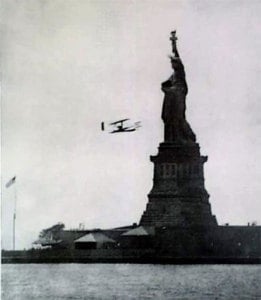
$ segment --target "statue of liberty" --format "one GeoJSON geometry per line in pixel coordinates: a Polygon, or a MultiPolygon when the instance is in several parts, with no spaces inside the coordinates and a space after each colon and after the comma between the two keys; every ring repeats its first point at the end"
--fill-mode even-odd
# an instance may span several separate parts
{"type": "Polygon", "coordinates": [[[162,114],[162,119],[164,123],[165,127],[164,132],[164,142],[173,142],[179,144],[183,144],[189,142],[196,142],[196,137],[186,119],[185,115],[186,105],[185,101],[188,90],[185,73],[184,66],[181,60],[178,52],[176,43],[177,39],[176,35],[176,31],[171,32],[171,33],[172,49],[174,55],[170,56],[172,68],[173,68],[174,72],[168,80],[162,83],[162,90],[165,95],[163,103],[162,114]]]}

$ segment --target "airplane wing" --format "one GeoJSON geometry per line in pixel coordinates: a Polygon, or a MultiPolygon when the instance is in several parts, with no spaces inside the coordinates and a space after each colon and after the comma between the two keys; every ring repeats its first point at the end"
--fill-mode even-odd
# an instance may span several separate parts
{"type": "Polygon", "coordinates": [[[109,124],[110,125],[114,125],[125,121],[130,120],[128,118],[126,119],[119,120],[109,124]]]}

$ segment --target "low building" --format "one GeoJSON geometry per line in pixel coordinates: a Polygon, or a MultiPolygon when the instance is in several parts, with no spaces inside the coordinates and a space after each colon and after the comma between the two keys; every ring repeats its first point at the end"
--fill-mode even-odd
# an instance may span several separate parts
{"type": "Polygon", "coordinates": [[[80,238],[75,240],[74,243],[75,249],[98,249],[103,248],[107,249],[114,248],[116,244],[116,242],[112,239],[108,237],[104,234],[101,232],[93,232],[85,235],[80,238]]]}

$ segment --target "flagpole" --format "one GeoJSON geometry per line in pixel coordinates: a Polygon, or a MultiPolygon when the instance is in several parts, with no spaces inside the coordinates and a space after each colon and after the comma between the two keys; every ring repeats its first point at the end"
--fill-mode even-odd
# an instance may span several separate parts
{"type": "Polygon", "coordinates": [[[15,236],[16,230],[15,232],[16,226],[15,228],[16,223],[15,225],[16,221],[16,213],[17,197],[16,184],[14,184],[14,206],[13,221],[13,249],[15,252],[15,236]]]}
{"type": "Polygon", "coordinates": [[[16,184],[15,186],[16,180],[16,176],[15,176],[9,180],[6,184],[5,187],[8,188],[13,185],[14,185],[14,204],[13,221],[13,250],[15,250],[15,229],[16,229],[15,227],[16,223],[15,225],[16,219],[16,209],[17,201],[17,197],[16,184]]]}

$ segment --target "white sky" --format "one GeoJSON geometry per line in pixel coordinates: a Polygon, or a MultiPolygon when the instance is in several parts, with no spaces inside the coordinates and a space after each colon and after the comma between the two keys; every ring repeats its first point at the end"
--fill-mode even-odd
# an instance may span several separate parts
{"type": "Polygon", "coordinates": [[[209,155],[209,160],[205,165],[206,188],[209,192],[212,209],[219,223],[242,224],[253,221],[261,222],[261,168],[260,164],[261,132],[260,76],[261,72],[261,1],[163,1],[149,0],[124,1],[2,0],[2,39],[1,44],[2,72],[2,248],[8,249],[12,248],[12,217],[14,201],[14,186],[7,189],[3,186],[12,176],[17,175],[17,248],[27,248],[37,238],[39,231],[60,221],[65,223],[67,228],[77,227],[82,221],[86,228],[107,228],[126,225],[138,222],[147,202],[147,196],[152,186],[153,166],[148,157],[157,153],[157,147],[163,139],[163,125],[160,118],[163,96],[159,85],[171,75],[171,68],[167,56],[171,51],[169,36],[171,30],[176,29],[179,37],[178,45],[186,70],[189,93],[187,99],[187,118],[197,136],[202,155],[209,155]],[[127,117],[141,121],[143,126],[140,130],[129,134],[112,135],[100,131],[100,121],[112,121],[127,117]]]}

